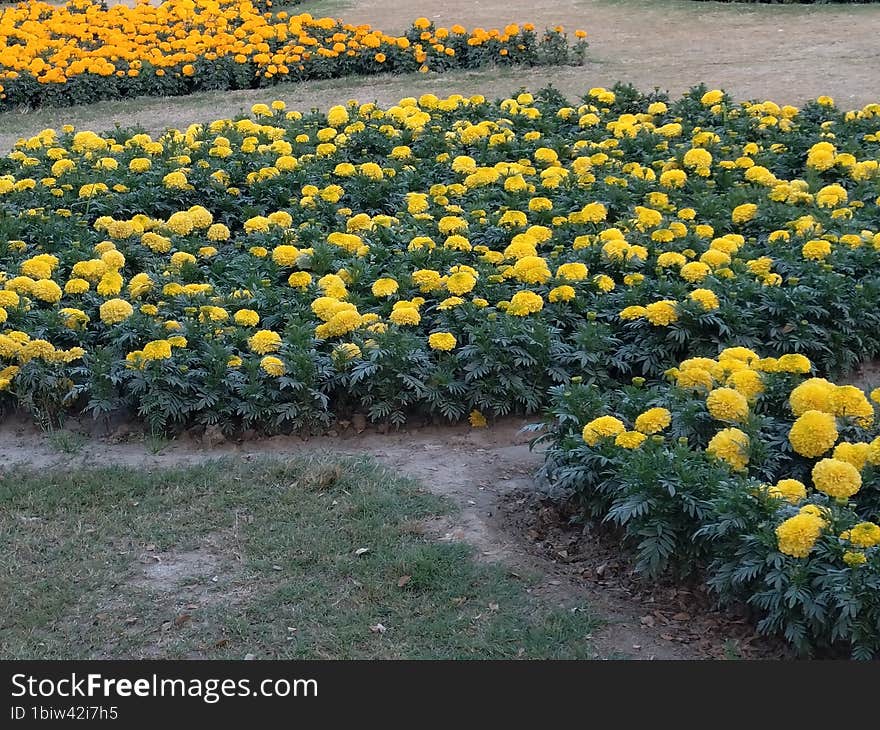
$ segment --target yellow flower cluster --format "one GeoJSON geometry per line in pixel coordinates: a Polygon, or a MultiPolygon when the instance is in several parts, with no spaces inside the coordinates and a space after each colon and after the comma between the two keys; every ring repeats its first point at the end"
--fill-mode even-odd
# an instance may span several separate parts
{"type": "Polygon", "coordinates": [[[873,424],[875,416],[873,406],[863,391],[851,385],[838,386],[822,378],[811,378],[798,385],[791,393],[789,400],[793,413],[799,417],[809,410],[818,411],[846,419],[853,419],[861,428],[868,428],[873,424]]]}

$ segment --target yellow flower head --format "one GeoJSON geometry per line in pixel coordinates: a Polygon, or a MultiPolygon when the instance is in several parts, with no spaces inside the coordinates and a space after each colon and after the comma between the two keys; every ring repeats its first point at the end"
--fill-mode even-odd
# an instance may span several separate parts
{"type": "Polygon", "coordinates": [[[611,416],[602,416],[593,420],[584,426],[582,433],[583,440],[590,446],[595,446],[601,439],[619,435],[626,430],[624,424],[618,418],[611,416]]]}
{"type": "Polygon", "coordinates": [[[814,410],[807,410],[799,416],[792,426],[789,433],[789,440],[795,451],[803,456],[810,458],[818,457],[824,454],[834,446],[838,438],[838,432],[834,416],[825,412],[814,410]]]}

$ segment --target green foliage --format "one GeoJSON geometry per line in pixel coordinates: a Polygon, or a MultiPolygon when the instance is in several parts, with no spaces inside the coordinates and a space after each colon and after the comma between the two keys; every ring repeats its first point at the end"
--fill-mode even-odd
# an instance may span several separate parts
{"type": "Polygon", "coordinates": [[[844,561],[844,554],[851,549],[841,535],[864,519],[850,507],[820,497],[814,500],[828,517],[828,530],[818,541],[806,558],[791,557],[778,550],[774,529],[781,520],[796,515],[799,509],[770,498],[756,485],[737,480],[720,483],[703,525],[695,534],[696,539],[707,541],[712,558],[707,567],[707,582],[723,602],[746,601],[759,617],[758,629],[765,633],[780,634],[801,653],[808,654],[848,646],[854,659],[872,659],[880,652],[880,549],[875,547],[856,553],[865,555],[866,563],[849,568],[844,561]]]}

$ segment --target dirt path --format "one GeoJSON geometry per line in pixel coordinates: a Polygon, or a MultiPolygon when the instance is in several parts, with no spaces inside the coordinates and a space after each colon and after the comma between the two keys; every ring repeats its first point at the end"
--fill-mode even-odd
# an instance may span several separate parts
{"type": "Polygon", "coordinates": [[[441,26],[461,22],[472,26],[501,27],[507,23],[531,21],[539,28],[562,25],[568,29],[583,28],[589,33],[591,63],[582,69],[542,69],[539,75],[567,93],[583,93],[591,86],[627,81],[646,91],[656,87],[679,93],[700,82],[725,89],[738,98],[768,98],[780,102],[799,103],[825,93],[835,96],[841,105],[860,105],[880,99],[880,5],[750,5],[682,0],[398,0],[359,0],[342,15],[351,22],[367,22],[389,30],[401,30],[408,19],[423,15],[441,26]]]}
{"type": "Polygon", "coordinates": [[[551,84],[574,101],[593,86],[612,86],[616,81],[629,82],[645,92],[657,88],[677,94],[700,82],[725,89],[739,99],[757,98],[797,104],[830,93],[841,107],[854,108],[880,99],[880,5],[750,5],[682,0],[472,0],[356,0],[352,2],[322,2],[312,11],[399,32],[420,15],[446,26],[459,22],[468,26],[501,27],[510,22],[533,21],[539,28],[561,24],[569,29],[584,28],[589,34],[588,64],[580,67],[464,71],[439,74],[370,77],[308,82],[250,91],[205,93],[169,99],[147,97],[78,107],[0,113],[0,151],[9,149],[18,138],[67,123],[100,131],[137,124],[152,132],[246,112],[253,103],[282,99],[293,108],[325,108],[350,98],[391,104],[403,97],[430,92],[440,95],[481,93],[490,98],[507,96],[521,87],[536,89],[551,84]]]}
{"type": "Polygon", "coordinates": [[[633,591],[623,576],[621,580],[596,579],[610,562],[606,554],[586,555],[578,566],[552,557],[560,553],[548,536],[545,544],[523,525],[534,517],[522,508],[535,492],[532,476],[540,461],[540,454],[529,450],[527,436],[519,431],[523,421],[507,420],[481,431],[459,426],[415,429],[405,432],[382,434],[369,430],[359,435],[345,429],[340,435],[309,439],[281,436],[241,443],[220,442],[210,434],[200,439],[185,438],[165,444],[160,453],[151,453],[141,437],[123,427],[109,437],[63,443],[69,453],[59,450],[59,440],[48,439],[29,425],[7,423],[0,427],[0,469],[23,463],[35,468],[87,467],[95,463],[132,466],[149,470],[232,455],[248,459],[260,455],[281,457],[306,450],[331,450],[335,453],[371,455],[383,464],[419,480],[427,489],[450,498],[461,508],[459,514],[429,527],[439,539],[472,543],[480,559],[503,563],[514,571],[539,577],[533,592],[543,600],[569,606],[579,603],[608,622],[592,638],[602,658],[689,659],[723,655],[723,636],[708,640],[687,622],[702,609],[689,610],[687,592],[678,597],[676,607],[658,614],[652,590],[633,591]],[[667,615],[680,614],[671,627],[667,615]]]}

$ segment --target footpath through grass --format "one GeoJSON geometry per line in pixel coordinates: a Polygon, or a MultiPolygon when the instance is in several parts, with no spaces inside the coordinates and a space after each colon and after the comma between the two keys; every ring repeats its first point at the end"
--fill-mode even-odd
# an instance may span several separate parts
{"type": "Polygon", "coordinates": [[[0,476],[0,658],[242,658],[251,653],[258,658],[580,658],[592,656],[587,637],[596,624],[587,613],[540,606],[527,591],[529,581],[498,567],[476,563],[468,546],[436,539],[427,526],[453,511],[451,504],[367,460],[314,455],[287,460],[225,460],[154,472],[118,467],[65,471],[14,470],[0,476]]]}

